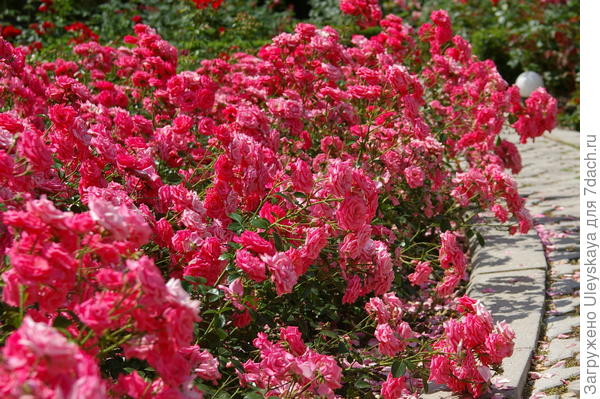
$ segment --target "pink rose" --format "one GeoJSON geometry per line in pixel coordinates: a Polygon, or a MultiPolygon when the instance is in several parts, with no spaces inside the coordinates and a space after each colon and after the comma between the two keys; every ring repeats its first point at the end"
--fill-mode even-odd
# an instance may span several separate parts
{"type": "Polygon", "coordinates": [[[430,264],[430,262],[426,262],[416,261],[416,266],[414,272],[408,276],[408,278],[412,285],[418,286],[425,283],[428,279],[428,278],[432,271],[430,264]]]}

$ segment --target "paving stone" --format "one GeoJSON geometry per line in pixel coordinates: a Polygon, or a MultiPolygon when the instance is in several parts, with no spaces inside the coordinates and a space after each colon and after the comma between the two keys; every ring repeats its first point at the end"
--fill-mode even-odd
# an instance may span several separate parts
{"type": "Polygon", "coordinates": [[[453,393],[448,390],[446,386],[433,383],[428,383],[428,393],[419,396],[424,399],[458,399],[462,396],[453,393]]]}
{"type": "MultiPolygon", "coordinates": [[[[552,265],[551,269],[551,273],[558,277],[569,274],[573,274],[575,272],[580,270],[580,265],[578,264],[573,264],[565,263],[567,264],[562,264],[552,265]]],[[[576,256],[579,257],[579,255],[576,256]]]]}
{"type": "Polygon", "coordinates": [[[548,261],[551,263],[565,261],[569,262],[574,261],[578,261],[580,257],[580,253],[578,252],[560,252],[562,253],[555,252],[551,252],[548,256],[548,261]]]}
{"type": "Polygon", "coordinates": [[[553,130],[550,134],[545,134],[539,141],[551,141],[552,139],[556,140],[560,140],[561,142],[570,144],[572,146],[577,147],[577,149],[573,148],[569,153],[574,152],[578,152],[578,148],[580,147],[580,133],[575,131],[565,130],[557,128],[553,130]]]}
{"type": "Polygon", "coordinates": [[[552,311],[554,315],[558,315],[570,313],[574,311],[576,307],[580,305],[580,301],[579,297],[567,297],[553,300],[552,302],[556,309],[552,311]]]}
{"type": "Polygon", "coordinates": [[[560,252],[564,251],[575,252],[579,251],[579,234],[571,234],[564,237],[550,237],[550,240],[555,248],[555,251],[560,252]]]}
{"type": "Polygon", "coordinates": [[[580,394],[580,380],[578,379],[576,380],[570,381],[567,388],[569,392],[572,392],[578,395],[580,394]]]}
{"type": "Polygon", "coordinates": [[[567,359],[573,357],[576,353],[580,352],[579,338],[558,339],[554,339],[550,342],[548,350],[548,354],[545,363],[545,365],[549,366],[561,360],[567,359]]]}
{"type": "Polygon", "coordinates": [[[572,279],[567,278],[559,280],[552,283],[549,290],[557,292],[560,295],[569,295],[580,288],[580,283],[572,279]]]}
{"type": "Polygon", "coordinates": [[[559,316],[551,316],[547,318],[546,325],[546,336],[551,340],[555,338],[561,334],[568,334],[572,329],[574,327],[579,325],[580,320],[579,316],[565,315],[559,316]]]}
{"type": "Polygon", "coordinates": [[[579,367],[572,367],[568,368],[557,368],[549,369],[543,372],[542,373],[542,378],[535,380],[533,389],[533,393],[544,391],[563,385],[562,379],[563,380],[577,376],[578,376],[580,372],[579,367]]]}

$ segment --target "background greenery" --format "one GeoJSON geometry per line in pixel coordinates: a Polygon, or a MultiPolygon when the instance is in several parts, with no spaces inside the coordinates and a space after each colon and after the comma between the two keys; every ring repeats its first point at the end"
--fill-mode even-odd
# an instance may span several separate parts
{"type": "MultiPolygon", "coordinates": [[[[377,34],[377,28],[362,33],[350,18],[339,13],[338,0],[224,0],[219,8],[198,9],[191,0],[55,0],[47,12],[39,12],[40,0],[0,0],[0,26],[12,25],[22,30],[21,35],[10,39],[20,44],[40,42],[42,46],[35,56],[43,60],[71,57],[69,42],[76,35],[72,32],[65,32],[64,27],[77,21],[85,23],[99,36],[102,43],[120,42],[123,36],[131,33],[134,17],[151,26],[181,51],[180,68],[185,69],[193,68],[203,59],[237,51],[254,52],[274,35],[291,29],[295,21],[292,9],[295,5],[300,17],[308,16],[307,22],[337,27],[348,40],[353,33],[377,34]],[[38,34],[31,24],[40,25],[47,20],[56,26],[43,34],[38,34]]],[[[482,59],[492,59],[505,79],[511,84],[522,71],[532,70],[542,74],[547,90],[559,100],[559,123],[563,126],[579,130],[579,0],[422,0],[395,1],[380,1],[385,12],[393,12],[415,27],[427,21],[433,9],[447,9],[451,17],[455,31],[472,42],[474,53],[482,59]]]]}

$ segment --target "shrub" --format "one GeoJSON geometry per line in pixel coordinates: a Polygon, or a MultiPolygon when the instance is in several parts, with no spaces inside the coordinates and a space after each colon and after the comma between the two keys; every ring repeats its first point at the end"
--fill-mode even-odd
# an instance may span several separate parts
{"type": "Polygon", "coordinates": [[[509,82],[515,82],[518,75],[523,71],[532,70],[542,74],[546,89],[559,100],[559,120],[562,125],[579,130],[579,1],[550,0],[523,1],[519,0],[471,1],[437,0],[424,2],[406,1],[396,2],[406,8],[401,15],[408,15],[416,11],[420,21],[427,19],[432,10],[443,9],[448,11],[453,20],[456,31],[472,43],[474,52],[479,58],[493,60],[502,76],[509,82]]]}
{"type": "Polygon", "coordinates": [[[0,365],[0,392],[5,396],[134,397],[345,397],[382,395],[388,399],[421,392],[429,380],[448,384],[452,389],[477,396],[488,390],[491,375],[512,352],[514,333],[503,323],[492,324],[490,314],[477,302],[459,295],[459,286],[468,271],[465,244],[481,211],[489,210],[514,233],[528,231],[532,224],[509,170],[518,172],[521,162],[515,145],[498,137],[504,125],[512,124],[525,142],[554,127],[557,103],[542,88],[522,104],[517,88],[508,86],[490,61],[477,61],[463,37],[453,36],[449,16],[441,10],[416,31],[392,14],[380,21],[381,33],[370,38],[355,36],[345,45],[335,30],[299,23],[292,33],[281,33],[254,55],[239,53],[202,61],[196,70],[180,70],[178,50],[147,25],[138,24],[123,46],[111,47],[92,41],[74,44],[72,61],[27,62],[27,50],[0,39],[0,199],[0,253],[5,254],[2,275],[2,361],[0,365]]]}
{"type": "Polygon", "coordinates": [[[43,11],[39,10],[40,0],[27,0],[25,5],[8,6],[4,11],[3,19],[12,22],[11,26],[18,27],[22,32],[13,38],[13,42],[27,45],[31,48],[41,50],[38,58],[52,60],[58,57],[70,57],[69,43],[101,38],[103,42],[118,43],[124,35],[128,34],[136,23],[143,22],[152,26],[167,40],[174,44],[182,54],[182,62],[191,68],[195,60],[214,57],[222,53],[237,50],[251,51],[268,42],[273,35],[289,27],[292,18],[289,10],[275,9],[274,3],[267,1],[258,6],[257,1],[232,0],[211,2],[187,0],[88,0],[82,1],[64,0],[42,3],[52,5],[43,11]]]}

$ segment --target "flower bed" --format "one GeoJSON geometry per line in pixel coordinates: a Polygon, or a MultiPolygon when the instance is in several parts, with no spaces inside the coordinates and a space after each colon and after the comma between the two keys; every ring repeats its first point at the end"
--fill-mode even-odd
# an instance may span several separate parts
{"type": "Polygon", "coordinates": [[[466,272],[465,240],[474,235],[472,216],[489,209],[502,224],[513,218],[512,233],[528,231],[532,223],[509,171],[518,172],[521,162],[514,144],[497,138],[502,127],[511,123],[524,141],[554,127],[557,102],[541,88],[523,104],[515,87],[509,87],[490,62],[475,59],[466,40],[453,35],[447,13],[440,11],[416,31],[391,14],[379,22],[383,32],[372,37],[354,36],[351,43],[342,43],[336,30],[298,23],[293,33],[279,34],[255,56],[242,53],[202,62],[197,71],[178,71],[178,50],[141,23],[121,48],[107,47],[93,41],[74,45],[75,61],[27,62],[26,51],[0,39],[0,143],[1,253],[5,255],[2,276],[2,361],[0,365],[0,391],[4,397],[177,397],[373,397],[398,398],[418,395],[429,380],[478,396],[488,389],[490,377],[512,350],[514,336],[506,323],[495,324],[481,304],[455,293],[466,272]]]}

